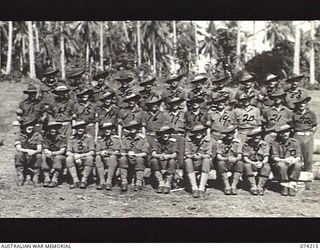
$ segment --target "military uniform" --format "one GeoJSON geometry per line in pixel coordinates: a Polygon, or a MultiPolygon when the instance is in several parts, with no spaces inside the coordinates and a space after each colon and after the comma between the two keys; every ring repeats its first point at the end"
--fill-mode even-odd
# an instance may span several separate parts
{"type": "Polygon", "coordinates": [[[80,120],[84,120],[87,124],[87,133],[91,135],[93,138],[95,135],[95,118],[96,108],[96,104],[90,101],[85,102],[87,103],[80,102],[76,102],[73,106],[73,113],[75,114],[76,118],[80,120]]]}
{"type": "Polygon", "coordinates": [[[99,136],[96,145],[96,149],[97,153],[96,158],[96,165],[98,174],[100,181],[100,185],[108,185],[108,190],[110,190],[112,186],[112,180],[117,168],[118,164],[118,158],[117,154],[120,154],[121,147],[120,138],[116,135],[112,135],[108,137],[104,136],[99,136]],[[105,183],[105,168],[109,169],[108,170],[107,180],[105,183]],[[106,151],[109,155],[105,155],[101,152],[106,151]]]}
{"type": "Polygon", "coordinates": [[[251,193],[255,195],[258,194],[263,195],[263,189],[271,172],[271,167],[268,158],[268,162],[264,162],[265,157],[270,157],[270,147],[269,143],[261,139],[258,143],[252,142],[249,140],[244,144],[243,149],[243,155],[245,163],[244,164],[244,173],[247,177],[251,187],[251,193]],[[263,164],[261,168],[260,168],[246,161],[246,157],[251,161],[255,162],[259,162],[263,164]],[[258,181],[257,185],[255,179],[254,172],[258,172],[258,181]]]}
{"type": "Polygon", "coordinates": [[[299,110],[294,111],[293,115],[292,124],[295,130],[294,138],[299,142],[304,162],[303,170],[310,172],[312,171],[313,158],[314,138],[314,131],[317,125],[317,119],[316,115],[313,111],[307,108],[303,111],[299,110]]]}
{"type": "Polygon", "coordinates": [[[291,111],[285,106],[281,104],[279,107],[275,107],[275,106],[264,109],[262,113],[263,113],[264,122],[265,122],[267,128],[271,128],[271,127],[283,125],[291,122],[292,120],[292,111],[291,111]]]}
{"type": "Polygon", "coordinates": [[[207,123],[207,112],[204,110],[199,108],[198,110],[194,111],[188,110],[185,115],[186,125],[186,130],[189,131],[193,129],[195,125],[201,124],[206,125],[207,123]]]}
{"type": "Polygon", "coordinates": [[[158,181],[158,193],[163,193],[161,192],[169,193],[171,187],[173,176],[176,170],[176,158],[162,159],[152,156],[153,153],[160,154],[170,155],[178,152],[177,143],[177,139],[170,137],[166,141],[161,138],[162,133],[166,133],[171,134],[172,132],[171,128],[167,126],[162,126],[157,133],[158,137],[156,139],[155,137],[150,140],[150,152],[151,156],[149,160],[149,165],[150,163],[151,168],[154,172],[155,176],[158,181]],[[163,171],[165,171],[165,176],[163,172],[163,171]]]}
{"type": "MultiPolygon", "coordinates": [[[[42,162],[42,157],[41,153],[36,153],[31,156],[27,153],[18,151],[15,154],[15,165],[17,173],[18,180],[18,184],[21,185],[23,184],[26,175],[30,175],[30,171],[33,172],[33,178],[34,184],[38,184],[39,180],[40,171],[42,162]]],[[[43,138],[40,133],[34,131],[32,135],[25,134],[27,133],[20,132],[17,136],[15,140],[15,144],[16,148],[19,145],[24,149],[38,150],[37,149],[38,146],[42,146],[43,142],[43,138]]]]}
{"type": "Polygon", "coordinates": [[[52,85],[48,85],[45,83],[41,83],[40,86],[40,90],[41,100],[44,105],[52,103],[52,102],[54,99],[53,91],[54,91],[57,86],[57,83],[52,85]]]}
{"type": "MultiPolygon", "coordinates": [[[[94,162],[94,158],[93,156],[89,156],[81,157],[80,159],[76,160],[75,160],[74,156],[69,155],[66,160],[66,164],[71,175],[73,179],[73,184],[79,183],[78,175],[76,166],[77,166],[81,167],[83,164],[84,168],[82,174],[83,176],[81,182],[87,182],[87,179],[91,172],[93,167],[94,162]]],[[[94,140],[92,136],[89,134],[84,133],[81,137],[74,135],[68,138],[67,143],[67,152],[70,152],[76,154],[81,154],[90,152],[95,150],[94,140]]]]}
{"type": "Polygon", "coordinates": [[[197,140],[193,137],[194,133],[204,131],[201,133],[205,133],[206,128],[202,125],[196,125],[191,132],[193,134],[187,137],[185,143],[185,157],[186,155],[185,164],[185,169],[190,181],[192,187],[193,195],[196,199],[198,196],[197,192],[205,193],[205,186],[207,182],[209,173],[211,168],[213,147],[210,137],[203,136],[201,140],[197,140]],[[197,184],[194,171],[200,171],[201,175],[199,189],[197,184]],[[200,158],[195,158],[194,155],[198,155],[202,157],[200,158]],[[209,157],[202,158],[203,154],[204,155],[208,155],[209,157]],[[189,158],[189,155],[194,157],[189,158]]]}
{"type": "Polygon", "coordinates": [[[124,108],[119,111],[118,122],[120,125],[124,126],[128,125],[130,121],[134,120],[138,122],[138,123],[142,123],[142,125],[144,128],[146,123],[145,120],[144,111],[139,107],[136,106],[132,109],[128,108],[124,108]]]}
{"type": "MultiPolygon", "coordinates": [[[[55,187],[58,183],[58,179],[59,173],[63,167],[66,159],[65,155],[63,154],[48,156],[47,157],[44,153],[43,158],[42,167],[45,179],[44,182],[44,186],[46,186],[55,187]],[[50,181],[50,172],[51,172],[53,171],[52,175],[52,179],[50,181]],[[49,184],[52,183],[51,185],[49,184]]],[[[67,145],[66,138],[64,135],[58,134],[56,136],[52,137],[47,133],[44,137],[43,146],[44,152],[46,149],[51,151],[52,152],[58,151],[64,148],[66,149],[67,145]]]]}
{"type": "Polygon", "coordinates": [[[40,122],[44,112],[44,107],[43,103],[39,100],[37,99],[33,101],[26,99],[19,104],[18,109],[20,109],[20,112],[18,112],[19,120],[22,121],[26,119],[34,119],[38,122],[40,122]]]}
{"type": "MultiPolygon", "coordinates": [[[[139,156],[132,157],[132,156],[124,155],[120,157],[119,162],[120,174],[121,178],[122,186],[127,185],[127,175],[129,167],[134,169],[136,176],[136,181],[135,185],[141,187],[142,187],[145,167],[145,162],[146,158],[139,156]]],[[[122,138],[121,143],[121,153],[125,154],[131,151],[135,153],[149,153],[149,145],[144,135],[137,133],[133,138],[128,135],[122,138]]]]}

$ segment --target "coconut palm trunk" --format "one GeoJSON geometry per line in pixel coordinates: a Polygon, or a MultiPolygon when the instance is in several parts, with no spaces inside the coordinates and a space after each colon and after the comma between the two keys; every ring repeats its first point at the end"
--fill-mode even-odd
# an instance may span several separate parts
{"type": "Polygon", "coordinates": [[[255,25],[256,25],[255,21],[253,21],[253,29],[252,44],[253,56],[255,56],[255,50],[256,52],[255,45],[256,33],[256,29],[255,25]]]}
{"type": "Polygon", "coordinates": [[[172,64],[173,68],[173,72],[176,72],[176,68],[177,52],[177,36],[176,25],[176,21],[173,21],[173,48],[174,49],[173,52],[173,60],[172,64]]]}
{"type": "Polygon", "coordinates": [[[35,35],[36,47],[36,51],[39,52],[40,50],[39,38],[39,34],[36,24],[35,23],[33,24],[35,35]]]}
{"type": "Polygon", "coordinates": [[[8,48],[7,59],[6,70],[6,74],[10,74],[11,72],[12,56],[12,49],[13,31],[13,23],[12,21],[8,21],[8,48]]]}
{"type": "Polygon", "coordinates": [[[141,65],[142,60],[141,55],[141,34],[140,25],[140,21],[137,21],[137,28],[136,26],[137,32],[137,44],[138,60],[138,65],[141,65]]]}
{"type": "Polygon", "coordinates": [[[102,71],[104,69],[104,65],[103,61],[104,63],[103,47],[104,46],[103,41],[103,24],[104,24],[101,20],[100,25],[100,67],[102,71]]]}
{"type": "Polygon", "coordinates": [[[315,82],[315,55],[314,42],[315,32],[314,21],[310,21],[311,28],[310,33],[311,44],[310,49],[310,83],[312,86],[315,82]]]}
{"type": "Polygon", "coordinates": [[[35,58],[34,45],[34,41],[32,25],[32,21],[27,21],[28,32],[29,44],[29,57],[30,73],[30,77],[32,78],[36,78],[35,65],[35,58]]]}
{"type": "Polygon", "coordinates": [[[86,45],[86,66],[89,67],[89,66],[90,60],[89,62],[90,58],[90,53],[89,42],[87,42],[86,45]]]}
{"type": "Polygon", "coordinates": [[[152,38],[152,42],[153,58],[153,67],[154,73],[155,75],[157,71],[156,68],[156,47],[155,40],[155,36],[154,32],[152,38]]]}
{"type": "Polygon", "coordinates": [[[300,34],[300,27],[297,25],[296,24],[295,31],[295,35],[294,52],[294,56],[293,69],[293,73],[297,74],[298,76],[300,73],[300,39],[301,41],[300,34]]]}
{"type": "Polygon", "coordinates": [[[65,70],[65,45],[63,33],[63,22],[61,22],[60,31],[61,32],[60,39],[60,49],[61,53],[60,57],[61,69],[61,75],[62,79],[65,79],[66,75],[65,70]]]}
{"type": "Polygon", "coordinates": [[[194,22],[194,31],[195,47],[195,51],[196,57],[195,68],[198,69],[198,64],[199,56],[198,45],[197,30],[197,25],[195,21],[194,22]]]}
{"type": "Polygon", "coordinates": [[[239,70],[240,68],[241,52],[241,23],[239,20],[237,23],[237,39],[236,56],[236,70],[239,70]]]}

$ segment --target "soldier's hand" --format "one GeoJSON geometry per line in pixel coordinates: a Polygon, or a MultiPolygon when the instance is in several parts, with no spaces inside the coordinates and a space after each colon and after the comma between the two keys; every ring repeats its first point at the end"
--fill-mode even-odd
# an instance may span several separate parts
{"type": "Polygon", "coordinates": [[[263,164],[263,163],[259,161],[259,162],[256,163],[256,167],[259,169],[262,168],[263,164]]]}
{"type": "Polygon", "coordinates": [[[200,154],[198,153],[196,154],[194,154],[194,158],[197,159],[201,159],[202,158],[200,154]]]}
{"type": "Polygon", "coordinates": [[[75,155],[74,153],[74,159],[77,160],[81,158],[81,155],[76,153],[75,155]]]}
{"type": "Polygon", "coordinates": [[[29,150],[28,153],[31,157],[33,155],[37,152],[34,150],[29,150]]]}
{"type": "Polygon", "coordinates": [[[52,156],[52,152],[48,150],[45,151],[45,156],[47,157],[51,157],[52,156]]]}
{"type": "Polygon", "coordinates": [[[133,157],[135,157],[135,153],[133,151],[129,151],[128,154],[128,156],[133,157]]]}
{"type": "Polygon", "coordinates": [[[107,151],[103,151],[102,154],[102,155],[106,157],[110,155],[109,154],[107,151]]]}
{"type": "Polygon", "coordinates": [[[230,156],[229,156],[228,160],[229,162],[234,163],[236,161],[235,158],[236,157],[230,156]]]}

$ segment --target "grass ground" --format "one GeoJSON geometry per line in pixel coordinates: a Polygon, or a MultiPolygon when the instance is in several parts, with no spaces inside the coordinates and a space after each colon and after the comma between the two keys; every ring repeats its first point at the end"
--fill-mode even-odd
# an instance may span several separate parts
{"type": "MultiPolygon", "coordinates": [[[[0,208],[0,217],[29,217],[33,218],[40,217],[63,217],[67,218],[90,217],[320,217],[320,181],[313,181],[311,191],[299,191],[296,197],[281,197],[274,189],[274,185],[266,193],[264,197],[253,197],[246,191],[241,189],[238,196],[225,196],[219,188],[208,188],[208,197],[204,199],[194,199],[184,190],[165,195],[159,195],[148,185],[144,191],[137,193],[132,190],[125,194],[121,194],[116,186],[112,192],[97,191],[94,185],[89,186],[87,190],[69,190],[68,185],[64,183],[55,189],[35,188],[28,186],[18,187],[15,183],[15,171],[13,163],[14,150],[14,139],[12,123],[15,119],[15,107],[21,99],[24,86],[18,83],[1,83],[0,100],[1,105],[0,112],[0,139],[4,139],[4,145],[1,149],[0,162],[0,195],[1,199],[0,208]]],[[[320,94],[316,91],[309,91],[313,99],[311,103],[312,108],[320,118],[320,94]]],[[[320,131],[317,131],[316,138],[320,139],[320,131]]]]}

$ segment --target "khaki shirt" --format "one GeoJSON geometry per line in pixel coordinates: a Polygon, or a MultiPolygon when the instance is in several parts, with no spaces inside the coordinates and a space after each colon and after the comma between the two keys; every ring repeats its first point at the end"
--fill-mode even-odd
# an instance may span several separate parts
{"type": "Polygon", "coordinates": [[[255,161],[261,161],[263,160],[265,156],[269,156],[270,154],[270,146],[268,142],[261,140],[258,143],[258,145],[254,145],[248,142],[244,144],[243,149],[243,156],[247,156],[250,160],[255,161]]]}
{"type": "Polygon", "coordinates": [[[120,138],[119,137],[115,135],[111,135],[109,138],[105,137],[103,137],[99,136],[96,145],[96,150],[99,151],[105,150],[109,152],[113,152],[118,151],[120,152],[121,148],[120,138]]]}
{"type": "Polygon", "coordinates": [[[136,153],[149,153],[149,145],[145,137],[141,134],[135,134],[137,135],[133,138],[129,137],[131,136],[126,136],[122,138],[121,143],[121,151],[125,153],[132,151],[136,153]]]}
{"type": "Polygon", "coordinates": [[[291,156],[295,157],[302,156],[301,152],[301,148],[299,142],[296,140],[292,138],[289,138],[285,144],[276,140],[272,143],[272,156],[275,157],[283,158],[287,158],[291,156]]]}
{"type": "Polygon", "coordinates": [[[43,148],[52,151],[58,151],[63,148],[66,148],[67,146],[67,141],[65,136],[59,134],[53,138],[45,136],[44,137],[43,144],[43,148]]]}
{"type": "Polygon", "coordinates": [[[163,153],[166,154],[174,154],[172,153],[178,152],[177,143],[177,139],[173,138],[169,138],[168,140],[164,142],[160,140],[157,138],[153,138],[150,144],[150,153],[155,152],[159,154],[163,153]]]}
{"type": "Polygon", "coordinates": [[[37,132],[34,132],[29,138],[28,135],[20,132],[17,136],[15,140],[15,146],[20,145],[24,149],[29,149],[36,150],[38,145],[42,145],[43,143],[43,138],[41,134],[37,132]]]}
{"type": "Polygon", "coordinates": [[[205,137],[197,144],[191,137],[187,137],[186,139],[185,146],[185,155],[195,154],[199,153],[200,154],[207,154],[211,156],[212,156],[212,143],[209,137],[205,137]]]}
{"type": "Polygon", "coordinates": [[[81,138],[77,138],[76,136],[72,136],[68,138],[67,143],[67,151],[69,151],[73,153],[87,153],[95,150],[94,144],[94,140],[92,136],[88,134],[84,134],[81,138]]]}

